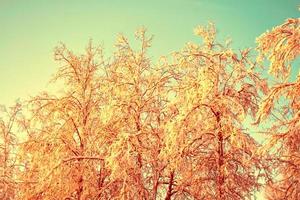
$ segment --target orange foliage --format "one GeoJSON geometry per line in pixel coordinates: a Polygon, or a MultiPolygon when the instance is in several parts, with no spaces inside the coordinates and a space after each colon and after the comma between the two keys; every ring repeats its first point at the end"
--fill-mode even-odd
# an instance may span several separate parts
{"type": "Polygon", "coordinates": [[[258,64],[251,56],[252,51],[248,49],[237,51],[233,50],[228,42],[220,43],[216,41],[216,29],[212,23],[205,27],[199,26],[193,32],[203,40],[201,44],[187,43],[183,49],[161,59],[155,64],[147,54],[152,40],[143,28],[137,30],[135,36],[139,45],[134,49],[125,36],[120,34],[115,45],[116,50],[109,59],[103,57],[102,47],[96,47],[89,43],[84,54],[76,55],[62,44],[55,49],[54,58],[61,66],[52,81],[63,81],[64,85],[56,95],[45,92],[28,100],[24,105],[26,116],[20,115],[21,105],[15,106],[0,122],[0,128],[1,165],[0,194],[2,199],[63,199],[67,200],[108,199],[203,199],[207,200],[252,199],[266,181],[270,199],[298,199],[299,177],[299,136],[299,78],[294,82],[287,82],[291,63],[299,55],[299,19],[290,19],[284,24],[262,35],[258,40],[258,64]],[[258,112],[257,124],[266,119],[281,105],[285,115],[271,128],[274,133],[271,142],[262,147],[245,129],[245,119],[250,117],[255,118],[258,112]],[[257,65],[265,58],[270,59],[270,73],[281,79],[282,83],[274,86],[269,90],[267,83],[257,71],[257,65]],[[20,134],[26,134],[25,141],[18,144],[11,139],[16,128],[15,120],[21,129],[20,134]],[[283,175],[281,180],[269,174],[272,167],[283,175]],[[275,103],[282,96],[289,100],[287,106],[275,103]],[[285,146],[284,150],[277,149],[272,159],[268,157],[278,145],[285,146]],[[261,95],[266,95],[265,99],[259,109],[261,95]]]}
{"type": "Polygon", "coordinates": [[[13,199],[15,196],[15,188],[17,180],[14,179],[15,174],[17,171],[18,166],[16,163],[16,147],[17,143],[16,128],[15,126],[17,121],[21,120],[21,106],[18,102],[16,105],[7,109],[6,107],[1,105],[0,109],[0,174],[1,172],[0,181],[0,199],[7,200],[13,199]]]}
{"type": "Polygon", "coordinates": [[[294,82],[290,82],[291,78],[290,69],[293,60],[297,59],[300,53],[300,19],[289,19],[283,24],[276,27],[271,31],[264,34],[258,38],[258,49],[260,53],[259,57],[268,59],[270,63],[270,73],[277,77],[282,78],[281,82],[273,86],[264,101],[260,109],[258,121],[267,117],[271,114],[275,115],[275,120],[270,130],[272,134],[271,139],[268,146],[267,151],[272,151],[271,155],[270,164],[274,166],[275,170],[274,179],[267,186],[267,195],[268,199],[277,200],[281,199],[292,200],[300,198],[300,173],[299,169],[300,161],[300,136],[299,138],[300,130],[300,77],[300,73],[294,82]],[[285,101],[280,101],[281,97],[285,101]]]}

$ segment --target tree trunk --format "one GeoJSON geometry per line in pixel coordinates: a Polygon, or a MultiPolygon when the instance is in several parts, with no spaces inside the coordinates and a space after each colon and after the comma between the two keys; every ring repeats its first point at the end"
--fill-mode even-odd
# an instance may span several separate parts
{"type": "Polygon", "coordinates": [[[157,193],[158,187],[158,182],[157,177],[154,178],[155,182],[154,180],[153,191],[153,200],[156,200],[157,193]]]}
{"type": "Polygon", "coordinates": [[[83,199],[81,198],[83,190],[83,177],[81,174],[80,177],[78,181],[77,197],[78,200],[79,200],[83,199]]]}
{"type": "Polygon", "coordinates": [[[165,200],[171,200],[172,192],[173,183],[174,179],[174,172],[171,172],[170,174],[170,178],[168,188],[167,194],[166,195],[165,200]]]}
{"type": "MultiPolygon", "coordinates": [[[[224,171],[224,142],[223,133],[219,130],[218,134],[218,171],[217,184],[218,200],[224,200],[224,184],[225,180],[224,171]]],[[[219,113],[215,113],[218,115],[216,115],[217,119],[217,123],[219,124],[219,129],[220,129],[221,128],[220,121],[220,115],[219,113]]]]}
{"type": "Polygon", "coordinates": [[[222,132],[219,132],[218,135],[218,199],[220,200],[224,200],[224,171],[223,167],[224,163],[224,150],[223,137],[222,132]]]}

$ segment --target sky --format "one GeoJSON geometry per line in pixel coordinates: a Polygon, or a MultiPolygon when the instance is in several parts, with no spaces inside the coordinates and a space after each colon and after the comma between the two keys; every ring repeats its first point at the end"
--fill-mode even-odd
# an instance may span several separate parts
{"type": "Polygon", "coordinates": [[[49,87],[48,82],[59,66],[53,59],[53,49],[61,42],[65,43],[72,50],[79,53],[83,51],[90,38],[94,43],[103,45],[107,56],[111,53],[117,34],[122,33],[132,38],[136,29],[142,26],[148,28],[148,33],[154,35],[153,46],[150,52],[155,59],[160,55],[165,55],[175,50],[179,50],[187,41],[198,41],[193,34],[193,29],[198,25],[205,25],[208,21],[215,22],[220,38],[230,37],[233,41],[233,47],[237,49],[255,46],[255,38],[268,29],[280,24],[287,18],[299,16],[298,8],[300,4],[299,0],[253,0],[249,1],[233,0],[154,0],[150,1],[134,0],[119,1],[115,0],[89,0],[85,1],[73,0],[0,0],[0,104],[12,105],[17,98],[25,99],[35,95],[49,87]]]}

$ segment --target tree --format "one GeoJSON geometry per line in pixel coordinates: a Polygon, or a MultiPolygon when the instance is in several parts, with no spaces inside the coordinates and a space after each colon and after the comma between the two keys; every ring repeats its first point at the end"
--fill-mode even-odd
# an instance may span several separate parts
{"type": "Polygon", "coordinates": [[[23,199],[82,199],[93,198],[90,196],[96,193],[106,172],[102,170],[103,162],[103,152],[106,141],[101,136],[101,124],[99,113],[103,104],[103,97],[101,91],[101,77],[99,68],[105,64],[102,56],[101,48],[91,46],[91,44],[87,47],[85,55],[77,56],[70,51],[62,44],[55,49],[55,60],[63,64],[53,80],[63,80],[65,84],[61,95],[51,95],[45,92],[31,99],[27,105],[31,115],[25,126],[28,139],[22,146],[21,159],[25,165],[25,169],[21,175],[21,179],[25,182],[19,186],[18,198],[23,199]]]}
{"type": "Polygon", "coordinates": [[[22,146],[23,154],[21,159],[25,162],[26,168],[21,177],[25,182],[20,187],[19,198],[26,199],[126,199],[157,198],[160,172],[163,168],[157,158],[161,144],[161,133],[159,124],[163,117],[164,97],[160,93],[164,94],[164,85],[168,79],[159,69],[152,68],[149,60],[146,56],[146,51],[150,44],[151,38],[146,37],[145,30],[141,29],[136,34],[137,39],[141,41],[141,49],[135,52],[130,46],[127,39],[123,36],[119,36],[116,46],[117,50],[110,63],[105,63],[101,48],[94,48],[90,43],[84,55],[76,56],[63,45],[55,49],[55,59],[63,64],[53,80],[65,80],[64,90],[60,96],[52,95],[45,93],[30,100],[28,106],[32,114],[29,123],[25,126],[28,133],[28,141],[22,146]]]}
{"type": "Polygon", "coordinates": [[[108,155],[105,159],[105,163],[109,169],[110,173],[106,188],[103,192],[99,194],[100,199],[153,199],[162,198],[160,188],[162,184],[161,181],[165,164],[159,157],[160,150],[163,146],[162,142],[163,132],[161,128],[163,121],[167,120],[169,114],[165,111],[165,107],[167,99],[166,95],[169,78],[168,73],[156,65],[153,65],[147,55],[147,51],[151,44],[152,37],[147,37],[145,30],[146,29],[142,28],[137,31],[135,35],[141,47],[136,50],[131,47],[127,38],[119,34],[116,45],[117,49],[106,71],[107,78],[104,84],[107,88],[108,98],[108,102],[105,106],[105,113],[106,117],[105,126],[105,131],[109,131],[108,140],[111,141],[108,148],[108,155]]]}
{"type": "Polygon", "coordinates": [[[172,71],[176,78],[172,89],[175,97],[169,106],[176,110],[176,116],[166,124],[165,145],[164,152],[170,163],[169,194],[175,199],[251,199],[254,193],[259,187],[258,176],[264,176],[264,167],[255,153],[259,145],[244,129],[242,124],[247,115],[255,116],[257,110],[258,96],[258,89],[267,92],[266,80],[261,79],[259,74],[255,72],[256,65],[249,59],[250,49],[245,49],[235,54],[228,44],[223,45],[215,41],[216,31],[214,25],[210,24],[206,27],[199,27],[195,29],[195,34],[201,37],[204,43],[201,45],[188,43],[184,49],[174,54],[175,66],[172,71]]]}
{"type": "MultiPolygon", "coordinates": [[[[119,35],[115,46],[116,50],[110,58],[104,58],[101,47],[96,47],[89,43],[84,54],[76,55],[63,44],[59,45],[54,52],[54,59],[60,63],[60,67],[53,79],[54,82],[63,81],[61,91],[55,95],[45,92],[30,99],[26,105],[27,117],[19,121],[26,135],[26,141],[18,146],[18,161],[21,165],[13,176],[18,180],[16,198],[21,199],[63,199],[67,200],[104,199],[219,199],[251,199],[261,186],[260,178],[267,176],[269,168],[257,153],[260,146],[247,131],[244,124],[245,119],[256,116],[260,95],[268,93],[267,81],[259,76],[257,63],[252,60],[250,48],[235,52],[227,41],[223,44],[216,41],[216,29],[212,23],[206,27],[198,26],[194,33],[203,40],[200,44],[189,43],[180,51],[175,52],[169,56],[161,57],[157,63],[152,62],[148,54],[152,38],[147,35],[143,27],[135,33],[136,40],[133,47],[125,36],[119,35]]],[[[258,118],[263,119],[266,115],[263,108],[258,118]]]]}
{"type": "Polygon", "coordinates": [[[16,123],[20,116],[19,115],[21,111],[21,106],[18,102],[16,105],[11,107],[7,109],[5,106],[1,106],[0,117],[0,174],[1,172],[0,181],[0,198],[4,200],[11,200],[15,198],[15,193],[16,181],[14,177],[16,170],[17,165],[16,164],[16,158],[17,160],[16,153],[17,137],[15,132],[16,130],[16,123]]]}
{"type": "MultiPolygon", "coordinates": [[[[291,72],[292,61],[297,59],[300,53],[300,19],[289,19],[284,23],[274,28],[270,32],[266,32],[258,38],[258,50],[260,54],[258,60],[262,61],[264,59],[268,59],[270,64],[269,73],[277,77],[280,82],[273,86],[265,99],[260,109],[259,114],[258,121],[263,120],[271,115],[274,119],[270,130],[271,134],[271,139],[264,149],[268,152],[272,153],[271,165],[275,167],[274,179],[267,184],[267,199],[300,199],[300,171],[299,167],[300,163],[300,140],[299,136],[300,132],[300,100],[299,96],[300,92],[300,75],[292,83],[291,72]]],[[[296,61],[294,64],[297,65],[296,61]]]]}

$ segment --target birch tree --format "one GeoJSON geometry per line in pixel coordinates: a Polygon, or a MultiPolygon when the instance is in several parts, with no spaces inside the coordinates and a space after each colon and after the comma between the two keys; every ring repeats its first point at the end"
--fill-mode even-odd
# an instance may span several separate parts
{"type": "Polygon", "coordinates": [[[260,74],[256,72],[256,64],[251,61],[249,48],[235,52],[230,47],[229,43],[221,44],[216,41],[216,29],[212,23],[206,27],[199,27],[195,28],[195,34],[202,39],[203,44],[188,43],[183,50],[175,53],[174,58],[176,67],[172,69],[177,78],[172,89],[176,97],[169,105],[176,111],[176,116],[166,124],[164,156],[168,157],[170,164],[169,168],[170,174],[168,192],[168,199],[251,199],[260,186],[257,176],[264,176],[266,170],[255,153],[259,145],[245,129],[243,125],[246,116],[255,116],[258,106],[259,91],[268,92],[266,81],[260,78],[260,74]]]}
{"type": "Polygon", "coordinates": [[[291,72],[292,68],[299,69],[299,63],[295,62],[299,57],[300,51],[300,19],[288,19],[282,24],[273,28],[272,30],[261,35],[257,40],[258,44],[257,48],[260,54],[257,61],[267,60],[269,63],[269,73],[274,76],[277,80],[266,97],[261,106],[259,113],[258,121],[262,120],[271,119],[272,125],[270,129],[271,139],[264,148],[266,152],[271,152],[272,158],[269,163],[275,168],[274,179],[267,186],[266,195],[268,199],[300,199],[300,172],[299,168],[300,160],[299,148],[300,140],[299,136],[300,130],[300,96],[300,74],[293,80],[291,72]]]}
{"type": "Polygon", "coordinates": [[[4,200],[10,200],[15,199],[16,187],[15,173],[17,170],[16,156],[17,136],[17,123],[20,117],[21,109],[21,104],[17,103],[17,104],[11,107],[7,108],[5,106],[1,106],[0,115],[0,174],[1,172],[0,181],[0,198],[4,200]]]}

